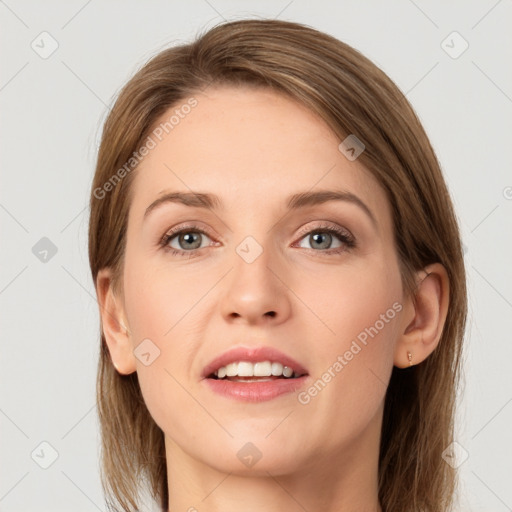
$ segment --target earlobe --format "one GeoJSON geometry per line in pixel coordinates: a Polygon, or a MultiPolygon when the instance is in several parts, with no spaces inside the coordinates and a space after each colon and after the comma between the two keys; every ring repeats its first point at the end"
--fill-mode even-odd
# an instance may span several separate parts
{"type": "Polygon", "coordinates": [[[404,308],[400,330],[400,334],[395,346],[394,365],[400,368],[404,368],[418,364],[425,360],[437,347],[441,338],[447,314],[449,302],[449,279],[446,270],[442,264],[435,263],[426,267],[418,273],[418,283],[414,299],[411,297],[404,308]]]}
{"type": "Polygon", "coordinates": [[[102,329],[109,351],[114,366],[120,374],[128,375],[136,371],[136,364],[129,330],[126,325],[126,319],[123,305],[123,301],[116,297],[112,285],[112,271],[108,268],[99,270],[96,282],[96,289],[100,311],[102,329]]]}

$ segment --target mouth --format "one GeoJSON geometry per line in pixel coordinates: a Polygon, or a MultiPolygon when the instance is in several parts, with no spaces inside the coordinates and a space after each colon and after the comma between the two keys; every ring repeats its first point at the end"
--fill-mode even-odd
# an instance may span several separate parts
{"type": "Polygon", "coordinates": [[[237,347],[223,354],[206,366],[202,374],[203,379],[211,390],[225,397],[238,400],[258,402],[272,399],[284,394],[293,392],[303,386],[309,374],[302,365],[290,357],[275,349],[268,347],[247,348],[237,347]]]}

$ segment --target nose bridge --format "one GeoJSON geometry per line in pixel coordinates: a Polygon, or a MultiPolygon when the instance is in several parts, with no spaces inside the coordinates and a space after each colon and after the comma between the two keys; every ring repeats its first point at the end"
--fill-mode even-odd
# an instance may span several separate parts
{"type": "Polygon", "coordinates": [[[273,249],[269,238],[265,238],[265,246],[252,236],[246,236],[235,248],[235,253],[233,257],[233,267],[230,273],[230,280],[222,304],[222,312],[226,319],[240,318],[252,323],[267,321],[270,316],[276,323],[283,320],[290,314],[290,307],[287,289],[282,282],[287,280],[282,277],[278,278],[276,269],[283,268],[278,261],[278,254],[273,249]]]}

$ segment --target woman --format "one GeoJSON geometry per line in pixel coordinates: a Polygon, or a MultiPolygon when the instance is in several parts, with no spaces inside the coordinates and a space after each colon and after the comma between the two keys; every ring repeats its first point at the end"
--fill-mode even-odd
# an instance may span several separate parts
{"type": "Polygon", "coordinates": [[[189,44],[167,49],[149,61],[123,88],[105,124],[91,195],[89,257],[101,314],[101,352],[98,375],[98,405],[102,438],[103,481],[109,505],[119,511],[138,510],[140,493],[147,488],[164,510],[204,510],[445,511],[451,510],[456,484],[455,469],[442,456],[454,439],[454,408],[466,315],[466,281],[459,229],[439,163],[423,129],[406,98],[382,71],[352,47],[307,26],[274,20],[244,20],[220,24],[189,44]]]}

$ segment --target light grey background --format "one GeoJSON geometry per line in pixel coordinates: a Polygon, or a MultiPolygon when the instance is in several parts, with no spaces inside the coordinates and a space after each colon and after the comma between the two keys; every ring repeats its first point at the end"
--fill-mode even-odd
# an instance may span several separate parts
{"type": "Polygon", "coordinates": [[[469,283],[470,313],[465,357],[466,391],[461,401],[457,440],[469,457],[461,464],[461,511],[512,511],[512,443],[510,435],[512,420],[511,338],[512,300],[512,273],[510,265],[512,225],[512,65],[512,1],[506,0],[441,2],[431,1],[259,1],[192,0],[188,2],[71,0],[67,2],[0,0],[0,31],[1,183],[0,194],[1,258],[0,264],[1,360],[0,426],[1,430],[0,511],[105,511],[98,473],[98,432],[95,404],[95,377],[98,352],[99,316],[87,260],[88,197],[102,121],[118,90],[141,64],[166,45],[190,39],[200,30],[226,19],[261,16],[306,23],[334,35],[363,52],[386,72],[407,95],[423,123],[440,160],[459,216],[464,238],[469,283]],[[31,250],[43,236],[49,238],[58,250],[43,263],[31,250]],[[51,463],[52,450],[41,442],[49,443],[59,456],[46,470],[39,465],[51,463]],[[56,51],[47,57],[52,45],[58,43],[56,51]],[[457,59],[465,41],[470,45],[457,59]]]}

